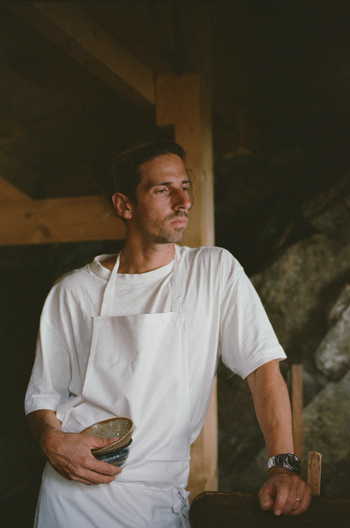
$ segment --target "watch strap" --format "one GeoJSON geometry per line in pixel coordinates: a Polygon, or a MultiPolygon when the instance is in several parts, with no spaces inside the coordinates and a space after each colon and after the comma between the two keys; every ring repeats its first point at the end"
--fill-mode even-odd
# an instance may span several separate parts
{"type": "Polygon", "coordinates": [[[280,467],[286,469],[299,475],[300,475],[301,471],[301,464],[299,458],[295,455],[291,453],[287,453],[285,454],[281,454],[270,457],[268,464],[268,470],[274,467],[280,467]]]}

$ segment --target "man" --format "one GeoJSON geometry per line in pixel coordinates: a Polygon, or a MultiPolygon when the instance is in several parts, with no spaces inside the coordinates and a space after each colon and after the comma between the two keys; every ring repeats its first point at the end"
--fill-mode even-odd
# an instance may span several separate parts
{"type": "Polygon", "coordinates": [[[127,224],[126,242],[119,256],[97,256],[93,263],[60,279],[49,294],[42,313],[35,364],[26,397],[26,410],[31,428],[47,460],[36,515],[36,526],[44,528],[91,527],[154,528],[188,526],[188,494],[185,490],[189,470],[190,446],[201,430],[208,406],[219,354],[227,366],[247,380],[252,393],[259,422],[265,437],[268,453],[271,458],[268,479],[259,495],[262,509],[274,509],[275,514],[296,515],[306,510],[310,501],[310,489],[298,476],[298,460],[286,453],[293,453],[290,406],[286,387],[279,370],[278,361],[286,357],[274,334],[255,291],[237,261],[225,250],[218,248],[192,249],[175,245],[183,239],[188,220],[191,182],[184,165],[184,150],[175,143],[161,140],[144,144],[118,157],[111,168],[115,185],[112,200],[116,214],[127,224]],[[78,434],[81,430],[98,421],[119,415],[131,417],[136,425],[128,461],[122,470],[93,458],[91,449],[107,445],[113,441],[78,434]],[[289,460],[290,470],[283,467],[289,460]]]}

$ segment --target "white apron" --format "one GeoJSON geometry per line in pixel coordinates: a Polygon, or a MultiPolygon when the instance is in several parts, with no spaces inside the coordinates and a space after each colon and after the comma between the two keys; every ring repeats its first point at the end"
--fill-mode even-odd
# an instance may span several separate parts
{"type": "Polygon", "coordinates": [[[185,329],[186,314],[182,310],[181,280],[177,261],[179,248],[176,248],[171,285],[172,311],[167,313],[115,316],[113,311],[118,298],[116,278],[119,264],[119,256],[105,290],[100,316],[94,318],[91,348],[81,396],[74,398],[57,409],[57,417],[62,421],[62,431],[78,432],[95,422],[114,416],[127,416],[133,419],[135,426],[130,454],[121,474],[111,484],[90,486],[64,479],[48,463],[45,469],[37,509],[35,526],[39,528],[113,528],[188,528],[188,494],[185,490],[189,470],[190,448],[190,410],[187,347],[185,329]]]}

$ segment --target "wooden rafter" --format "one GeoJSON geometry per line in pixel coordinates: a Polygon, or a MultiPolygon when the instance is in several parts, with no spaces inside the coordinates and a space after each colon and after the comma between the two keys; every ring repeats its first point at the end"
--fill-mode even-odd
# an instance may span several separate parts
{"type": "Polygon", "coordinates": [[[13,206],[13,203],[28,203],[32,201],[31,199],[12,185],[5,180],[0,177],[0,202],[2,208],[4,202],[9,203],[13,206]]]}
{"type": "Polygon", "coordinates": [[[18,16],[39,33],[52,42],[95,75],[121,94],[139,105],[153,105],[155,101],[153,72],[124,49],[115,39],[90,17],[74,2],[15,2],[7,2],[5,7],[18,16]]]}

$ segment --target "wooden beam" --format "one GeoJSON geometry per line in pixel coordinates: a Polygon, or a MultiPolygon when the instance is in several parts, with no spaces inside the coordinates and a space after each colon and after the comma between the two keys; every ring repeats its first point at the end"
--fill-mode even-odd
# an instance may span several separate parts
{"type": "MultiPolygon", "coordinates": [[[[194,185],[194,204],[190,212],[190,220],[184,241],[186,245],[194,247],[214,244],[213,176],[211,113],[211,105],[208,88],[205,77],[199,74],[186,73],[179,76],[172,74],[165,74],[158,76],[156,95],[156,117],[158,126],[164,126],[175,125],[175,140],[186,150],[186,168],[191,170],[195,176],[194,185]]],[[[216,490],[218,485],[218,462],[217,407],[216,382],[213,388],[210,406],[202,432],[191,448],[191,470],[189,482],[189,488],[192,499],[198,494],[206,490],[216,490]]]]}
{"type": "Polygon", "coordinates": [[[3,207],[3,202],[15,203],[17,202],[22,203],[26,203],[31,202],[31,199],[8,182],[0,177],[0,202],[3,207]]]}
{"type": "Polygon", "coordinates": [[[308,510],[302,514],[297,516],[282,515],[278,516],[274,515],[272,511],[263,511],[260,506],[257,494],[234,492],[205,492],[192,503],[189,516],[190,526],[194,528],[318,528],[345,528],[349,526],[350,510],[350,499],[334,499],[314,497],[308,510]]]}
{"type": "MultiPolygon", "coordinates": [[[[16,194],[7,193],[8,201],[1,200],[0,217],[0,246],[82,241],[113,240],[125,238],[125,227],[122,221],[109,213],[102,197],[94,196],[71,198],[49,199],[37,201],[28,199],[26,200],[16,199],[16,194]]],[[[6,185],[0,184],[3,198],[6,191],[6,185]]]]}
{"type": "Polygon", "coordinates": [[[9,2],[4,6],[18,16],[26,23],[69,55],[103,81],[133,102],[143,106],[153,105],[155,101],[153,72],[136,59],[129,53],[107,32],[89,16],[75,2],[9,2]]]}
{"type": "Polygon", "coordinates": [[[291,368],[291,395],[292,411],[293,433],[294,452],[301,461],[303,458],[303,440],[302,423],[303,401],[303,388],[302,365],[298,364],[294,364],[291,368]]]}
{"type": "Polygon", "coordinates": [[[189,226],[186,232],[184,243],[192,247],[198,247],[204,245],[214,245],[214,213],[213,180],[212,138],[211,119],[211,107],[210,100],[205,97],[206,93],[204,84],[199,74],[186,73],[178,76],[170,73],[157,76],[157,93],[156,117],[158,126],[175,125],[175,140],[186,150],[186,167],[194,174],[194,194],[195,198],[193,206],[190,211],[190,219],[189,226]]]}

